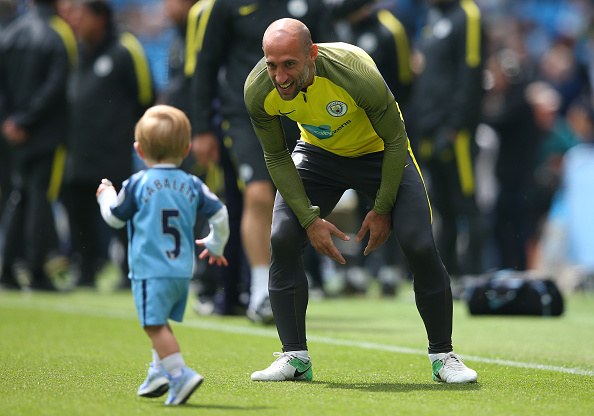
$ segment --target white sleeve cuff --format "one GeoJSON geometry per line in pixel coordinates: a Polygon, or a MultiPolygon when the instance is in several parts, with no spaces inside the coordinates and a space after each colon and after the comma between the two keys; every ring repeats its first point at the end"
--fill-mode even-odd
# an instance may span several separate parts
{"type": "Polygon", "coordinates": [[[117,195],[115,189],[111,188],[107,188],[98,195],[97,201],[100,207],[101,214],[106,223],[113,228],[121,228],[125,226],[126,222],[122,221],[112,214],[111,208],[117,201],[117,195]]]}
{"type": "Polygon", "coordinates": [[[205,247],[215,256],[222,256],[230,234],[228,220],[228,212],[226,207],[224,204],[223,207],[208,219],[210,231],[207,237],[203,239],[205,247]]]}

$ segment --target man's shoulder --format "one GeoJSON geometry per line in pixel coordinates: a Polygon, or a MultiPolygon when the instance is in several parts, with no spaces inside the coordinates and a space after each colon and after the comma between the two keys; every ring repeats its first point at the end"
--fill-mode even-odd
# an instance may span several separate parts
{"type": "Polygon", "coordinates": [[[476,3],[472,0],[460,0],[451,6],[448,11],[447,15],[451,19],[453,23],[458,25],[465,29],[468,21],[481,21],[481,13],[480,9],[476,3]]]}
{"type": "Polygon", "coordinates": [[[144,58],[145,53],[144,48],[142,44],[136,36],[130,32],[126,31],[110,33],[110,44],[109,48],[118,53],[123,54],[129,55],[133,57],[138,56],[143,56],[144,58]]]}
{"type": "Polygon", "coordinates": [[[19,17],[14,20],[9,24],[3,28],[1,33],[0,40],[0,45],[6,47],[10,46],[14,41],[20,32],[24,30],[29,30],[29,26],[26,21],[24,16],[19,17]]]}
{"type": "Polygon", "coordinates": [[[52,16],[45,17],[31,11],[27,12],[11,21],[8,25],[3,28],[1,39],[2,43],[23,42],[23,37],[26,37],[26,40],[31,41],[36,41],[39,43],[57,35],[50,26],[50,19],[52,16]]]}
{"type": "Polygon", "coordinates": [[[321,54],[321,56],[331,58],[339,59],[347,57],[362,57],[366,59],[370,59],[369,54],[359,47],[355,45],[349,43],[343,42],[329,42],[325,43],[317,43],[318,50],[321,54]]]}
{"type": "Polygon", "coordinates": [[[345,43],[327,43],[325,44],[318,44],[318,49],[319,53],[316,62],[316,75],[324,78],[352,93],[359,91],[376,91],[377,88],[383,88],[383,80],[372,58],[362,49],[356,46],[345,43]]]}
{"type": "Polygon", "coordinates": [[[202,0],[197,3],[204,3],[203,9],[211,7],[218,12],[214,15],[224,16],[235,18],[250,15],[260,7],[262,6],[253,0],[202,0]],[[219,14],[223,12],[223,15],[219,14]]]}
{"type": "Polygon", "coordinates": [[[332,43],[323,43],[317,44],[318,48],[318,57],[315,64],[325,70],[334,71],[357,71],[359,68],[364,67],[375,69],[375,63],[368,53],[358,46],[342,42],[336,42],[332,43]]]}

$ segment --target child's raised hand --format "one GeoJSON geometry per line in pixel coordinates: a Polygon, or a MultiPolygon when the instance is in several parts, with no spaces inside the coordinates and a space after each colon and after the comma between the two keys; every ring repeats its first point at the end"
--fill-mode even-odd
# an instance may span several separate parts
{"type": "Polygon", "coordinates": [[[105,179],[102,179],[101,183],[98,188],[96,192],[96,197],[100,197],[98,196],[106,189],[111,187],[112,188],[115,190],[110,180],[103,178],[105,179]]]}
{"type": "MultiPolygon", "coordinates": [[[[199,259],[203,259],[209,256],[208,264],[211,265],[215,264],[219,266],[228,266],[228,262],[224,255],[218,256],[213,255],[207,247],[199,255],[199,259]]],[[[196,245],[200,246],[204,246],[204,238],[195,240],[196,245]]]]}

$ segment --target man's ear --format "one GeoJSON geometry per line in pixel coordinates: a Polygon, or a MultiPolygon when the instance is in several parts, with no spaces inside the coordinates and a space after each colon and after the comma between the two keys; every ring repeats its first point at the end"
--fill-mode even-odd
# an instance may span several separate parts
{"type": "Polygon", "coordinates": [[[310,49],[309,56],[313,62],[314,61],[317,59],[318,52],[318,49],[316,44],[312,44],[311,48],[310,49]]]}
{"type": "Polygon", "coordinates": [[[192,145],[193,144],[189,143],[183,157],[185,159],[188,155],[192,147],[192,145]]]}
{"type": "Polygon", "coordinates": [[[138,142],[135,141],[134,144],[134,148],[137,153],[142,160],[145,160],[146,158],[146,157],[143,151],[138,142]]]}

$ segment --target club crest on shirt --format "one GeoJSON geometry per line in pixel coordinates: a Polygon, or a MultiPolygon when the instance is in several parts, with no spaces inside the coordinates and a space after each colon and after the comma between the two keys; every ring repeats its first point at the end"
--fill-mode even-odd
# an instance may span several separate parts
{"type": "Polygon", "coordinates": [[[453,25],[452,24],[451,20],[446,18],[442,18],[438,21],[437,21],[433,27],[433,34],[436,38],[440,39],[444,39],[445,38],[451,33],[453,25]]]}
{"type": "Polygon", "coordinates": [[[95,62],[93,68],[94,72],[97,77],[105,77],[111,73],[114,65],[111,57],[107,55],[101,55],[95,62]]]}
{"type": "Polygon", "coordinates": [[[328,112],[331,116],[338,117],[345,115],[348,109],[348,107],[345,102],[337,101],[333,101],[328,104],[327,104],[326,108],[328,112]]]}

